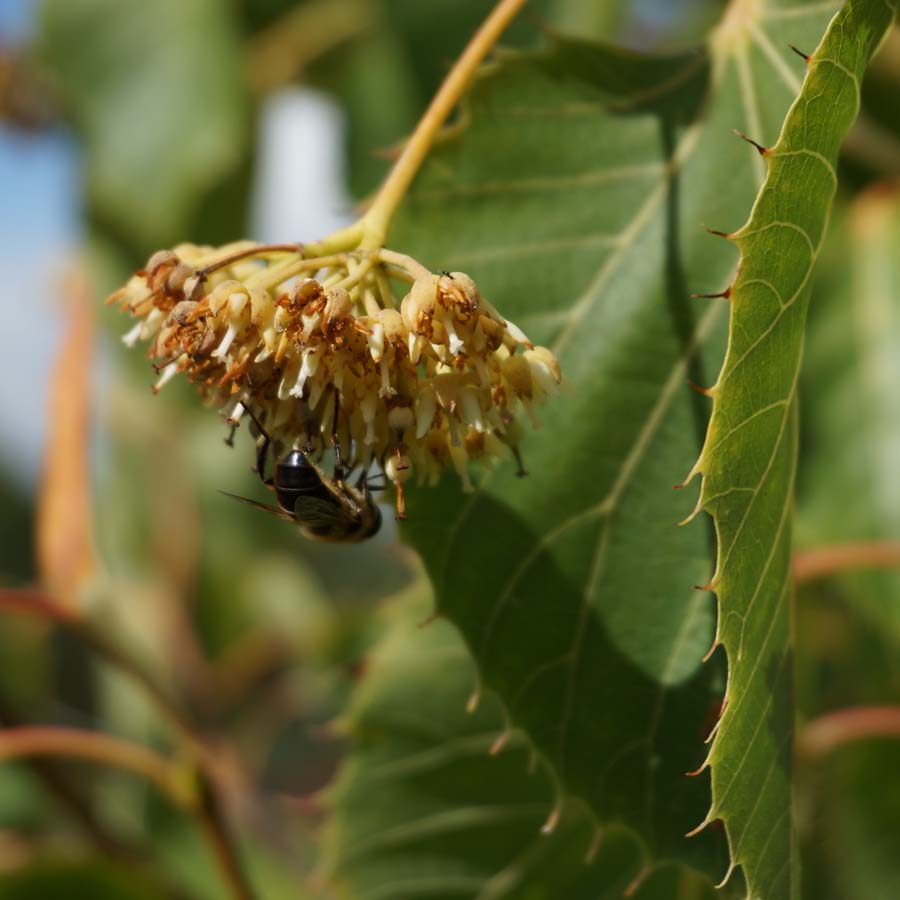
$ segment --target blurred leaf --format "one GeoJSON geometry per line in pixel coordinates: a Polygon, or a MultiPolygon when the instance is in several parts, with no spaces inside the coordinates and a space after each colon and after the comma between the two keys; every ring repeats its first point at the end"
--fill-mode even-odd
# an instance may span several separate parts
{"type": "Polygon", "coordinates": [[[349,188],[353,196],[362,197],[369,193],[388,170],[388,162],[377,154],[394,144],[410,131],[423,104],[397,37],[380,24],[365,41],[357,42],[352,52],[345,55],[339,64],[325,67],[314,73],[316,83],[336,94],[347,117],[346,150],[349,188]]]}
{"type": "Polygon", "coordinates": [[[187,237],[187,226],[203,195],[239,165],[245,153],[247,126],[242,54],[228,6],[213,0],[147,0],[141,3],[123,3],[118,0],[42,0],[41,56],[49,69],[86,144],[88,198],[100,220],[118,230],[143,251],[187,237]]]}
{"type": "Polygon", "coordinates": [[[93,533],[88,455],[89,399],[93,354],[93,315],[90,290],[81,271],[73,271],[68,275],[65,286],[69,304],[67,329],[55,362],[49,408],[49,424],[37,513],[37,549],[39,577],[44,589],[65,606],[75,609],[79,603],[79,594],[96,567],[93,533]]]}
{"type": "MultiPolygon", "coordinates": [[[[427,103],[458,55],[495,5],[494,0],[432,0],[426,5],[417,0],[382,0],[386,27],[403,41],[403,52],[411,67],[414,85],[423,103],[427,103]]],[[[503,46],[514,46],[534,42],[535,18],[540,19],[550,4],[550,0],[534,0],[528,4],[528,14],[524,13],[513,22],[502,37],[503,46]]]]}
{"type": "Polygon", "coordinates": [[[584,38],[612,39],[627,46],[648,50],[675,49],[693,45],[702,40],[722,13],[723,3],[718,0],[681,0],[677,3],[636,3],[631,0],[552,0],[548,10],[548,18],[552,26],[584,38]]]}
{"type": "Polygon", "coordinates": [[[4,513],[0,518],[0,576],[3,584],[20,584],[34,579],[33,524],[33,512],[23,484],[15,484],[16,479],[6,470],[0,470],[0,508],[4,513]]]}
{"type": "Polygon", "coordinates": [[[0,795],[3,799],[0,805],[0,831],[13,830],[36,829],[45,823],[50,809],[32,773],[23,765],[0,764],[0,795]]]}
{"type": "MultiPolygon", "coordinates": [[[[896,477],[900,450],[900,409],[896,400],[900,378],[900,262],[900,190],[878,187],[859,197],[825,253],[827,267],[818,285],[803,376],[806,456],[801,485],[800,536],[804,546],[900,538],[900,480],[896,477]]],[[[847,574],[840,578],[860,609],[896,643],[900,645],[900,573],[870,572],[847,574]]]]}
{"type": "Polygon", "coordinates": [[[550,12],[553,23],[565,33],[587,38],[610,39],[621,37],[622,28],[628,20],[634,4],[629,0],[575,0],[553,0],[550,6],[550,12]]]}
{"type": "MultiPolygon", "coordinates": [[[[440,621],[419,629],[427,608],[403,602],[393,607],[391,626],[370,659],[345,721],[355,746],[328,798],[333,814],[326,844],[328,874],[350,889],[350,896],[362,900],[438,897],[520,898],[530,900],[610,900],[621,897],[646,864],[640,843],[625,830],[614,827],[599,833],[584,810],[572,804],[551,834],[540,833],[555,800],[553,783],[519,734],[508,735],[501,751],[499,742],[506,732],[501,704],[489,697],[471,714],[465,708],[476,671],[465,646],[453,627],[440,621]]],[[[638,900],[682,898],[686,900],[710,900],[713,889],[673,866],[653,875],[633,896],[638,900]]]]}
{"type": "Polygon", "coordinates": [[[751,897],[785,900],[799,895],[799,875],[791,810],[793,706],[790,595],[791,516],[797,448],[797,390],[811,275],[824,236],[837,185],[836,167],[839,148],[859,109],[859,85],[869,59],[892,20],[896,2],[850,0],[837,15],[812,56],[800,95],[789,111],[778,141],[767,153],[767,177],[746,224],[729,236],[742,255],[730,292],[731,312],[728,351],[713,390],[714,402],[707,438],[695,469],[703,474],[701,505],[714,516],[719,546],[717,568],[710,585],[720,601],[717,642],[725,646],[730,667],[727,703],[708,758],[712,774],[713,802],[709,817],[724,821],[733,863],[743,868],[751,897]]]}
{"type": "Polygon", "coordinates": [[[344,49],[347,42],[369,32],[373,25],[373,15],[377,7],[367,0],[308,0],[304,3],[297,3],[253,38],[248,47],[248,66],[251,85],[255,91],[262,93],[277,89],[299,75],[316,59],[331,52],[344,49]]]}
{"type": "Polygon", "coordinates": [[[38,862],[16,871],[0,876],[0,900],[162,900],[168,895],[144,873],[98,860],[81,862],[38,862]]]}
{"type": "Polygon", "coordinates": [[[493,303],[536,340],[556,350],[575,391],[546,406],[543,429],[522,442],[530,477],[518,481],[511,465],[500,467],[464,502],[455,483],[413,496],[408,536],[422,552],[437,591],[439,611],[458,625],[477,660],[485,685],[499,693],[514,723],[526,731],[569,795],[585,800],[599,823],[625,822],[640,832],[654,856],[684,860],[720,877],[726,869],[721,835],[709,831],[689,843],[683,835],[702,819],[710,801],[706,779],[683,777],[703,760],[703,738],[715,719],[725,687],[719,662],[701,665],[713,638],[714,602],[691,586],[708,582],[714,556],[708,520],[676,528],[692,507],[690,493],[672,491],[694,461],[705,431],[708,402],[687,389],[686,379],[706,385],[720,359],[727,304],[689,300],[690,291],[720,291],[734,269],[731,245],[702,233],[701,223],[736,226],[749,207],[763,174],[760,157],[729,133],[735,125],[766,141],[775,138],[804,63],[782,46],[788,40],[809,47],[827,22],[828,10],[818,3],[805,10],[773,6],[752,19],[746,5],[736,6],[711,44],[711,57],[698,53],[656,57],[564,40],[547,56],[512,56],[477,82],[470,98],[465,131],[436,150],[411,196],[391,241],[437,269],[466,269],[493,303]]]}
{"type": "Polygon", "coordinates": [[[798,667],[795,692],[798,715],[802,721],[847,706],[892,704],[900,701],[900,658],[893,632],[881,624],[877,616],[859,616],[859,606],[847,595],[845,579],[810,584],[799,591],[796,606],[796,623],[798,667]]]}
{"type": "Polygon", "coordinates": [[[809,900],[895,900],[900,894],[900,781],[885,774],[897,772],[900,767],[900,741],[888,739],[845,747],[820,765],[815,775],[817,802],[812,814],[815,828],[809,842],[810,857],[804,879],[809,900]]]}
{"type": "Polygon", "coordinates": [[[873,60],[862,84],[862,107],[859,118],[845,143],[844,168],[855,183],[865,183],[872,180],[873,174],[877,177],[900,177],[900,105],[895,101],[900,87],[900,27],[895,25],[873,60]]]}

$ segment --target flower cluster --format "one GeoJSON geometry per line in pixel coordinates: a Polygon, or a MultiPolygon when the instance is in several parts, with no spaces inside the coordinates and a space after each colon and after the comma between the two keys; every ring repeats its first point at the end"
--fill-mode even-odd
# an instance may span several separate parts
{"type": "Polygon", "coordinates": [[[415,473],[420,483],[435,483],[446,466],[452,465],[469,489],[468,461],[488,464],[511,451],[524,475],[518,451],[521,411],[536,423],[533,405],[559,389],[560,367],[549,349],[534,346],[481,295],[473,279],[461,272],[434,274],[409,257],[379,248],[308,258],[302,246],[241,243],[216,248],[183,245],[157,253],[111,298],[140,320],[124,337],[126,344],[152,339],[149,352],[160,375],[155,391],[180,372],[194,382],[208,402],[225,407],[231,424],[248,412],[264,427],[278,456],[296,447],[316,459],[339,447],[346,467],[367,469],[376,461],[398,488],[398,514],[403,516],[403,484],[415,473]]]}

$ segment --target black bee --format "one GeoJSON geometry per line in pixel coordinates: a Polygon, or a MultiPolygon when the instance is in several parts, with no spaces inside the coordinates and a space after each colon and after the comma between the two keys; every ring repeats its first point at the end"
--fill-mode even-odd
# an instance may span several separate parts
{"type": "Polygon", "coordinates": [[[366,472],[362,472],[355,485],[344,481],[345,472],[337,444],[334,477],[330,480],[321,468],[305,453],[298,449],[291,450],[280,460],[276,462],[272,476],[266,476],[266,463],[271,440],[256,417],[250,414],[263,438],[257,450],[257,471],[264,484],[275,493],[279,507],[272,506],[225,492],[228,496],[297,524],[305,537],[324,542],[347,543],[360,542],[377,534],[383,517],[369,489],[366,472]]]}

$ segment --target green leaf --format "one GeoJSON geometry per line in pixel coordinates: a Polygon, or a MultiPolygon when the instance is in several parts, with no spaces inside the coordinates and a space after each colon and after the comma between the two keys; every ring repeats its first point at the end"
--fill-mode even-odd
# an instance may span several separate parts
{"type": "Polygon", "coordinates": [[[216,0],[150,0],[140,3],[122,3],[117,0],[43,0],[41,22],[41,54],[86,145],[87,191],[95,215],[144,249],[187,237],[188,225],[205,193],[238,167],[245,154],[246,115],[242,77],[243,59],[233,22],[216,0]]]}
{"type": "MultiPolygon", "coordinates": [[[[472,715],[465,712],[475,668],[462,640],[453,627],[439,620],[423,630],[417,626],[428,610],[402,603],[391,609],[393,621],[368,664],[345,720],[355,747],[328,796],[333,812],[326,846],[328,875],[341,881],[351,897],[366,900],[437,897],[521,898],[525,900],[617,900],[635,879],[645,874],[643,849],[633,835],[617,827],[598,835],[585,811],[572,806],[552,834],[540,833],[555,790],[545,768],[540,766],[521,735],[510,735],[500,752],[499,743],[507,732],[500,702],[488,697],[472,715]]],[[[633,895],[638,900],[713,900],[713,890],[681,868],[668,867],[652,874],[633,895]]]]}
{"type": "MultiPolygon", "coordinates": [[[[809,336],[801,383],[805,448],[798,499],[798,544],[809,547],[838,543],[888,540],[900,534],[900,486],[896,477],[900,432],[900,418],[897,414],[896,387],[900,380],[900,360],[896,349],[900,340],[900,257],[900,195],[896,190],[878,186],[857,199],[851,207],[848,220],[823,249],[824,272],[816,285],[816,301],[811,312],[809,336]]],[[[858,609],[896,643],[900,643],[900,576],[895,572],[861,572],[841,577],[842,583],[858,609]]]]}
{"type": "Polygon", "coordinates": [[[713,515],[718,538],[718,563],[711,585],[719,600],[717,641],[725,646],[730,667],[727,701],[708,760],[712,772],[713,802],[707,820],[722,819],[728,836],[733,866],[742,865],[751,897],[773,900],[798,896],[799,884],[791,822],[792,655],[790,649],[790,527],[797,442],[796,388],[800,367],[811,272],[823,238],[837,183],[835,168],[840,145],[859,109],[859,85],[867,62],[892,21],[897,3],[884,0],[850,0],[836,17],[811,58],[801,93],[789,112],[777,143],[766,153],[767,178],[745,226],[728,236],[741,250],[741,261],[731,289],[732,312],[726,358],[713,390],[714,404],[706,442],[695,469],[703,474],[701,506],[713,515]]]}
{"type": "Polygon", "coordinates": [[[436,590],[438,611],[458,625],[477,662],[481,682],[499,695],[513,724],[523,729],[554,772],[561,804],[579,797],[599,824],[622,823],[639,832],[654,858],[684,860],[720,877],[727,868],[720,836],[710,831],[691,842],[683,838],[709,807],[706,779],[683,777],[703,760],[703,739],[725,694],[721,661],[702,666],[714,632],[713,600],[692,587],[709,579],[715,551],[707,520],[676,528],[692,507],[691,496],[671,489],[690,468],[704,439],[709,401],[690,391],[685,382],[708,383],[721,358],[728,304],[688,299],[691,291],[720,291],[733,271],[734,253],[728,243],[704,234],[702,222],[728,227],[746,213],[764,173],[760,157],[730,134],[735,126],[764,140],[775,137],[804,65],[784,44],[810,45],[823,30],[830,10],[826,6],[734,3],[706,52],[657,57],[561,39],[547,55],[510,55],[474,86],[468,105],[465,130],[436,149],[407,203],[390,242],[437,268],[464,269],[476,279],[485,295],[533,338],[557,350],[573,391],[540,411],[544,427],[523,442],[529,478],[517,480],[512,465],[501,466],[466,500],[455,482],[412,493],[409,538],[422,553],[436,590]]]}
{"type": "MultiPolygon", "coordinates": [[[[900,787],[896,779],[885,774],[895,772],[900,764],[900,744],[895,737],[852,741],[828,752],[800,754],[794,783],[797,824],[803,862],[803,895],[811,900],[888,900],[900,894],[900,833],[895,826],[900,787]]],[[[840,709],[892,706],[900,695],[900,665],[894,636],[871,617],[861,617],[842,589],[844,583],[818,582],[799,589],[795,609],[795,625],[797,666],[796,689],[798,720],[815,729],[814,718],[840,709]]],[[[821,299],[815,288],[810,324],[821,299]]],[[[801,454],[800,471],[805,463],[801,454]]]]}
{"type": "Polygon", "coordinates": [[[0,876],[0,900],[64,900],[153,900],[162,900],[168,894],[145,873],[136,874],[134,870],[118,866],[99,860],[74,862],[62,861],[39,861],[24,868],[11,871],[0,876]]]}
{"type": "Polygon", "coordinates": [[[816,776],[817,803],[813,810],[815,830],[809,842],[810,862],[809,885],[805,874],[803,882],[809,897],[815,900],[891,900],[900,895],[900,832],[897,828],[897,810],[900,806],[900,781],[884,774],[898,771],[900,764],[900,746],[894,737],[849,745],[836,752],[833,758],[822,761],[816,776]]]}

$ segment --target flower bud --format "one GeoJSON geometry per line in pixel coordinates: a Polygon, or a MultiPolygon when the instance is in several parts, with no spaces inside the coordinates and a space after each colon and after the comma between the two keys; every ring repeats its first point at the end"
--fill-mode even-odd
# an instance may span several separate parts
{"type": "Polygon", "coordinates": [[[410,332],[430,337],[437,299],[438,283],[438,277],[430,274],[416,279],[408,293],[401,303],[401,313],[405,324],[410,332]]]}
{"type": "Polygon", "coordinates": [[[534,389],[531,368],[523,356],[509,356],[501,365],[502,374],[514,394],[521,398],[531,398],[534,389]]]}
{"type": "Polygon", "coordinates": [[[180,262],[172,268],[166,278],[164,289],[165,293],[174,296],[183,296],[185,282],[196,273],[194,268],[186,263],[180,262]]]}
{"type": "Polygon", "coordinates": [[[406,482],[413,475],[413,469],[411,461],[407,455],[393,454],[386,459],[385,468],[385,473],[388,478],[396,484],[401,484],[406,482]]]}
{"type": "Polygon", "coordinates": [[[388,423],[390,428],[399,433],[403,434],[415,424],[415,416],[412,409],[408,406],[402,405],[396,405],[391,408],[388,414],[388,423]]]}
{"type": "Polygon", "coordinates": [[[339,345],[345,342],[345,334],[351,323],[352,315],[352,302],[349,294],[344,288],[334,288],[325,292],[325,304],[322,316],[322,331],[328,341],[339,345]]]}

